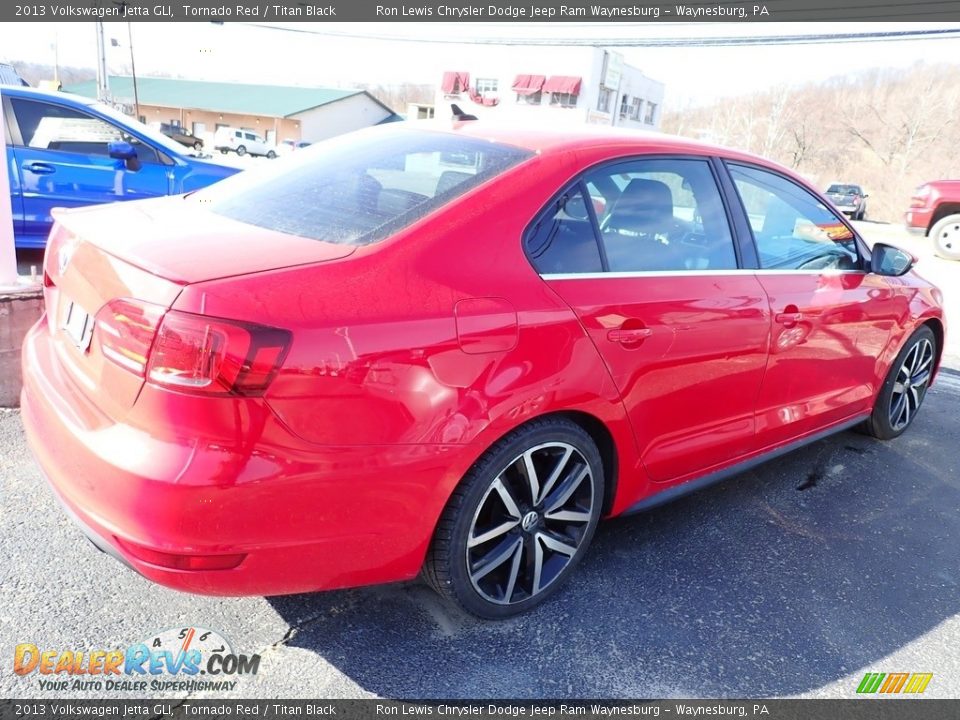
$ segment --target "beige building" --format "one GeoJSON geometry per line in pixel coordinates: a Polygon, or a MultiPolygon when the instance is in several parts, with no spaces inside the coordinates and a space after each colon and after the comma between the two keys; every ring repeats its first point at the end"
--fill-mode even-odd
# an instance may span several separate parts
{"type": "MultiPolygon", "coordinates": [[[[149,125],[168,123],[181,126],[210,144],[217,127],[234,127],[252,131],[272,142],[287,140],[314,142],[357,129],[400,119],[392,110],[365,91],[336,89],[224,83],[163,78],[137,77],[135,98],[132,77],[112,75],[108,81],[113,102],[133,117],[139,99],[139,120],[149,125]]],[[[91,97],[96,97],[96,83],[91,81],[66,87],[65,91],[91,97]]]]}

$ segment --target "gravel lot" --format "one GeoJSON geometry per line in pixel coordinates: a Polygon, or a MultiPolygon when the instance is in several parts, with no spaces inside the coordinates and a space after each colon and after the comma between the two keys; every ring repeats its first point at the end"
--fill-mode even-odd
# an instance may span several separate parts
{"type": "MultiPolygon", "coordinates": [[[[662,508],[602,525],[589,555],[565,591],[529,615],[501,623],[485,623],[451,613],[420,583],[282,598],[205,599],[156,587],[95,550],[61,512],[26,449],[17,412],[0,410],[0,656],[10,663],[15,644],[28,641],[47,648],[82,650],[124,648],[166,628],[194,625],[220,630],[238,652],[263,654],[259,675],[242,679],[232,695],[250,697],[710,697],[793,696],[852,697],[864,672],[933,672],[926,696],[960,698],[960,443],[960,374],[945,374],[932,390],[914,427],[899,440],[884,444],[851,432],[840,434],[662,508]]],[[[924,253],[920,268],[945,289],[954,319],[960,317],[960,263],[946,263],[924,253]]],[[[0,667],[0,697],[44,697],[35,676],[19,677],[0,667]]],[[[898,228],[863,224],[871,239],[888,238],[916,252],[925,241],[908,239],[898,228]]],[[[960,359],[956,340],[950,350],[960,359]]]]}

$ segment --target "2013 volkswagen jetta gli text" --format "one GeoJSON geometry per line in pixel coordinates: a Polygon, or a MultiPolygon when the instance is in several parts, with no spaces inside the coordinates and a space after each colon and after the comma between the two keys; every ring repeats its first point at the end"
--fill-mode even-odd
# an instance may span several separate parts
{"type": "Polygon", "coordinates": [[[477,615],[496,619],[531,608],[556,590],[583,557],[600,518],[643,509],[826,435],[858,424],[880,439],[895,438],[911,424],[937,371],[945,331],[939,291],[911,272],[912,257],[890,246],[868,247],[822,197],[789,171],[756,157],[666,136],[606,131],[537,131],[463,122],[443,125],[408,123],[362,131],[316,145],[257,173],[241,174],[192,195],[62,212],[50,236],[44,271],[46,315],[29,334],[23,353],[23,418],[31,446],[58,497],[96,543],[157,583],[187,591],[225,595],[293,593],[409,579],[421,573],[442,596],[477,615]]]}

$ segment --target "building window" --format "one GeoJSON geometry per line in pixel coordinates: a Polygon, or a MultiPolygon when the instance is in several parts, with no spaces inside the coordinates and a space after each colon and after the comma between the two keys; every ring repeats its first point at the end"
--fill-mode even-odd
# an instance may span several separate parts
{"type": "Polygon", "coordinates": [[[641,113],[643,104],[643,99],[635,97],[632,101],[631,111],[630,116],[632,120],[640,121],[641,117],[641,113]]]}
{"type": "Polygon", "coordinates": [[[620,110],[619,114],[621,119],[625,119],[628,115],[629,109],[629,95],[624,94],[621,99],[620,110]]]}
{"type": "Polygon", "coordinates": [[[550,104],[553,106],[566,107],[568,108],[577,106],[578,95],[570,93],[557,93],[555,92],[551,94],[550,104]]]}
{"type": "Polygon", "coordinates": [[[477,78],[475,88],[476,94],[483,96],[486,93],[496,93],[498,89],[498,83],[497,79],[487,78],[477,78]]]}
{"type": "Polygon", "coordinates": [[[601,112],[608,113],[610,112],[611,104],[613,97],[613,91],[602,86],[600,89],[598,100],[597,110],[601,112]]]}
{"type": "Polygon", "coordinates": [[[517,94],[517,100],[518,104],[540,105],[542,101],[542,91],[538,91],[530,94],[517,94]]]}
{"type": "Polygon", "coordinates": [[[646,107],[646,111],[644,121],[647,124],[653,125],[655,121],[657,106],[656,104],[649,101],[647,101],[646,107]]]}

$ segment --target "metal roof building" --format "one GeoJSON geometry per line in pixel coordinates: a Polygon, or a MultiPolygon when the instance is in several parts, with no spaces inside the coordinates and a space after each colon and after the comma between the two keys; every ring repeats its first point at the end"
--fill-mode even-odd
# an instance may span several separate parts
{"type": "MultiPolygon", "coordinates": [[[[135,99],[132,77],[126,76],[110,76],[109,85],[113,102],[122,105],[127,113],[135,115],[135,100],[139,100],[139,119],[148,124],[163,122],[182,126],[200,137],[211,136],[221,125],[255,131],[273,142],[288,139],[312,142],[360,128],[400,119],[391,109],[363,90],[228,83],[137,76],[135,99]]],[[[96,97],[96,82],[89,81],[65,87],[65,91],[91,97],[96,97]]]]}

